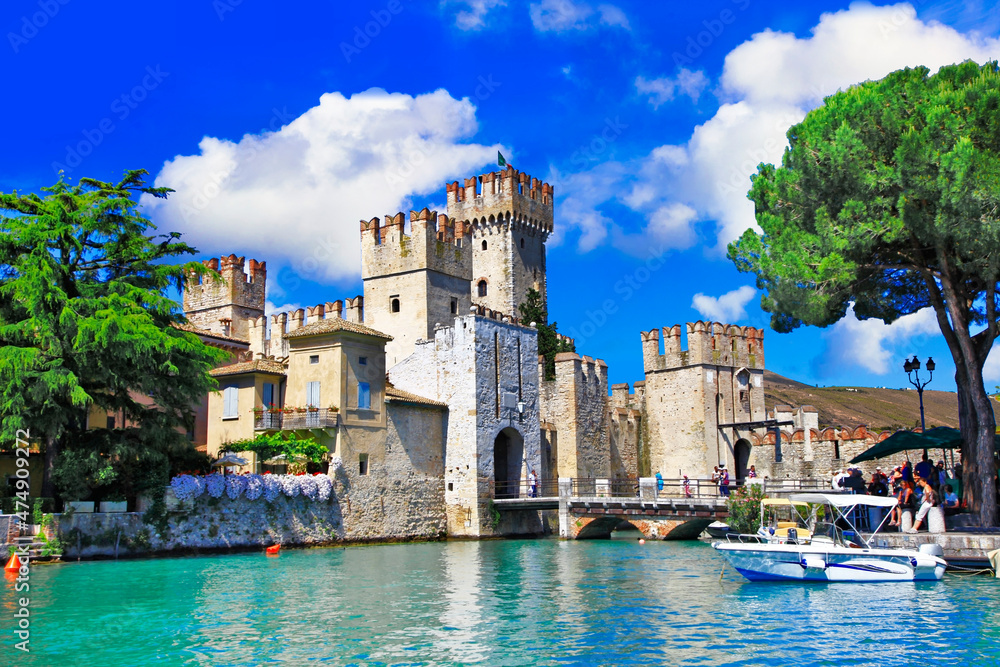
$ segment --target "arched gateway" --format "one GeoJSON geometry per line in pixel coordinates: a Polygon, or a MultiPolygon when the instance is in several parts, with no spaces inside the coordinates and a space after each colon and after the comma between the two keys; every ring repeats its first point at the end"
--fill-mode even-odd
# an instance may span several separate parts
{"type": "Polygon", "coordinates": [[[524,445],[522,436],[514,427],[507,427],[496,436],[493,450],[494,466],[495,498],[515,498],[519,497],[522,468],[524,457],[524,445]]]}

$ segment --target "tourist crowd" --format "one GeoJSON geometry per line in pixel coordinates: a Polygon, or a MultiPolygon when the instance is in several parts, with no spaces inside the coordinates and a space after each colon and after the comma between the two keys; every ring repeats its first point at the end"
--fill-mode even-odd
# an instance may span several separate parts
{"type": "Polygon", "coordinates": [[[940,506],[949,514],[959,511],[960,503],[955,487],[950,480],[960,479],[961,471],[958,464],[949,476],[943,460],[933,464],[925,451],[921,460],[914,466],[907,458],[887,473],[878,466],[867,480],[861,469],[856,467],[834,473],[831,482],[834,491],[887,497],[891,495],[897,499],[897,504],[893,509],[888,525],[904,529],[902,518],[905,511],[913,512],[913,526],[905,528],[906,532],[916,532],[924,524],[931,509],[940,506]]]}

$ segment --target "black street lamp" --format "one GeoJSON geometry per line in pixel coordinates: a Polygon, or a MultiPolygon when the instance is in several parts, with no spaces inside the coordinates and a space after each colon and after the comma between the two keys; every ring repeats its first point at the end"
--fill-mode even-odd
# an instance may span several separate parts
{"type": "Polygon", "coordinates": [[[904,361],[904,369],[908,376],[910,383],[915,386],[918,392],[920,408],[921,426],[922,432],[926,431],[925,427],[924,410],[922,397],[924,388],[932,379],[935,364],[930,356],[928,359],[926,365],[929,376],[927,380],[923,382],[920,381],[919,371],[921,367],[921,363],[915,354],[913,359],[904,361]]]}

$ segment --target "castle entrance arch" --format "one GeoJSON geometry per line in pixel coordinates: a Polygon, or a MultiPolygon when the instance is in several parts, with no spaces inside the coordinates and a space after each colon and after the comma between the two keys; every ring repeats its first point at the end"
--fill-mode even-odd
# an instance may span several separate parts
{"type": "Polygon", "coordinates": [[[495,498],[515,498],[519,497],[520,486],[523,461],[523,437],[514,427],[507,427],[497,435],[494,444],[494,466],[495,498]]]}
{"type": "Polygon", "coordinates": [[[745,439],[741,439],[736,442],[734,449],[735,468],[736,478],[738,482],[742,483],[746,476],[751,449],[751,445],[749,441],[745,439]]]}

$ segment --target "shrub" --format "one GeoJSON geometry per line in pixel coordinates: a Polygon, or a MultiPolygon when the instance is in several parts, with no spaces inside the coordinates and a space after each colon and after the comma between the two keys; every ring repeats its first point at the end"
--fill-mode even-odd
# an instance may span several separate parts
{"type": "Polygon", "coordinates": [[[766,497],[761,484],[747,484],[735,488],[727,499],[727,507],[729,515],[728,524],[732,529],[740,533],[749,534],[756,533],[760,527],[760,513],[761,501],[766,497]]]}

